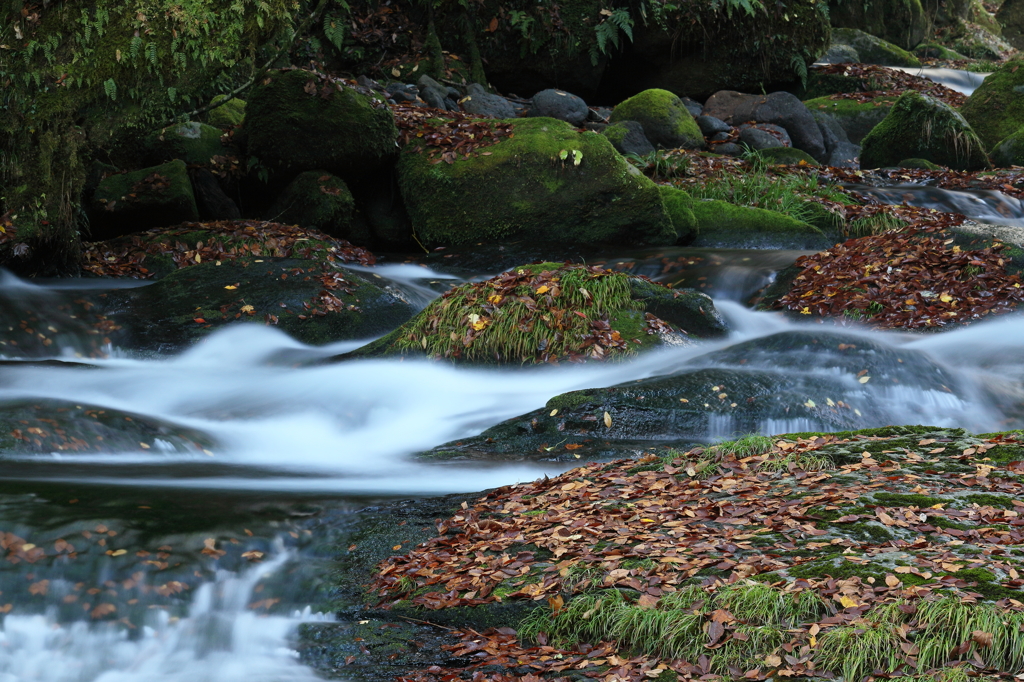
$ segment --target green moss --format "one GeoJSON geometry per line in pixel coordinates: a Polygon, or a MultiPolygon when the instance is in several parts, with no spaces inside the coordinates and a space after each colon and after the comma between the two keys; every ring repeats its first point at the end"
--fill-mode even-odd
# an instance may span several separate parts
{"type": "MultiPolygon", "coordinates": [[[[913,49],[924,37],[929,27],[929,19],[923,10],[921,0],[863,0],[855,3],[842,0],[829,0],[828,4],[833,28],[833,41],[852,45],[860,51],[862,45],[867,46],[869,42],[887,42],[887,52],[898,50],[900,56],[913,57],[904,50],[913,49]]],[[[893,63],[888,65],[920,66],[915,59],[913,63],[893,63]]],[[[874,56],[869,52],[861,55],[863,61],[870,63],[869,57],[874,56]]]]}
{"type": "Polygon", "coordinates": [[[578,408],[595,400],[594,396],[583,391],[571,391],[553,397],[547,401],[545,407],[552,409],[573,409],[578,408]]]}
{"type": "Polygon", "coordinates": [[[941,498],[918,494],[896,493],[877,492],[872,495],[873,499],[880,504],[891,507],[912,507],[925,508],[933,506],[937,504],[946,505],[950,502],[948,499],[941,498]]]}
{"type": "Polygon", "coordinates": [[[695,200],[691,207],[697,223],[697,235],[692,246],[739,248],[827,248],[832,242],[821,230],[809,224],[779,213],[758,208],[740,206],[717,200],[695,200]]]}
{"type": "Polygon", "coordinates": [[[692,240],[697,230],[696,219],[691,208],[693,201],[689,194],[684,191],[668,185],[660,185],[659,187],[666,211],[676,232],[677,242],[686,243],[692,240]]]}
{"type": "Polygon", "coordinates": [[[1007,598],[1019,600],[1024,593],[1017,589],[1002,586],[993,573],[983,568],[969,568],[960,570],[952,575],[959,579],[977,584],[966,589],[982,594],[985,599],[996,600],[1007,598]]]}
{"type": "Polygon", "coordinates": [[[414,144],[402,152],[398,165],[398,182],[417,236],[425,246],[476,243],[514,237],[577,244],[618,243],[672,244],[676,234],[656,185],[641,174],[618,153],[604,136],[590,132],[580,133],[563,121],[539,117],[515,121],[514,135],[488,147],[486,156],[481,154],[449,163],[435,163],[414,144]]]}
{"type": "Polygon", "coordinates": [[[347,179],[361,179],[368,173],[385,166],[394,158],[398,131],[389,108],[376,106],[372,99],[349,88],[321,82],[316,74],[299,69],[273,73],[265,83],[254,88],[247,103],[244,130],[247,137],[249,154],[265,167],[278,173],[292,175],[305,171],[323,169],[347,179]],[[316,89],[313,95],[304,90],[310,83],[316,89]]]}
{"type": "Polygon", "coordinates": [[[332,236],[365,243],[367,234],[354,234],[355,212],[355,202],[346,182],[322,170],[313,170],[298,175],[285,189],[268,212],[273,221],[317,229],[332,236]]]}
{"type": "Polygon", "coordinates": [[[618,147],[631,130],[620,122],[609,125],[605,129],[601,131],[601,134],[608,138],[609,140],[614,146],[618,147]]]}
{"type": "Polygon", "coordinates": [[[1006,62],[984,80],[980,86],[974,91],[960,110],[963,116],[970,124],[987,148],[992,148],[1024,127],[1024,97],[1020,96],[1024,88],[1024,60],[1017,59],[1006,62]]]}
{"type": "Polygon", "coordinates": [[[1016,509],[1019,507],[1013,504],[1015,498],[1009,496],[988,494],[972,494],[961,498],[966,502],[984,507],[989,507],[1005,509],[1016,509]]]}
{"type": "Polygon", "coordinates": [[[609,119],[611,123],[629,120],[638,121],[644,128],[645,135],[654,145],[669,148],[677,148],[700,149],[704,147],[704,138],[694,119],[677,95],[666,90],[658,89],[649,89],[631,97],[615,107],[609,119]]]}
{"type": "Polygon", "coordinates": [[[983,456],[976,455],[979,459],[986,458],[995,463],[1004,464],[1015,461],[1020,461],[1024,460],[1024,446],[1018,445],[999,445],[986,451],[983,456]]]}
{"type": "Polygon", "coordinates": [[[213,156],[227,156],[230,152],[221,142],[221,130],[210,125],[195,122],[180,123],[157,131],[146,138],[144,144],[150,163],[160,163],[175,159],[180,159],[189,165],[209,165],[213,156]]]}
{"type": "Polygon", "coordinates": [[[900,161],[897,165],[900,168],[913,169],[936,170],[942,167],[926,159],[920,158],[908,158],[900,161]]]}
{"type": "Polygon", "coordinates": [[[172,225],[181,222],[198,220],[199,215],[185,163],[181,160],[175,160],[161,165],[107,177],[99,183],[92,201],[92,223],[94,236],[103,237],[141,231],[154,227],[172,225]]]}
{"type": "Polygon", "coordinates": [[[221,105],[209,111],[207,115],[207,121],[211,126],[222,127],[226,127],[240,125],[244,122],[246,103],[243,99],[235,98],[227,99],[227,95],[219,95],[212,100],[212,105],[222,101],[221,105]]]}
{"type": "Polygon", "coordinates": [[[861,168],[874,168],[897,165],[904,158],[919,157],[956,170],[976,170],[988,167],[988,160],[981,141],[961,115],[944,103],[914,91],[907,91],[895,103],[887,116],[862,140],[861,168]]]}
{"type": "Polygon", "coordinates": [[[896,100],[896,96],[884,95],[865,102],[861,102],[855,99],[831,99],[827,97],[821,97],[805,101],[805,105],[810,109],[821,111],[830,114],[838,121],[851,141],[856,144],[860,144],[866,135],[879,123],[884,119],[896,100]]]}
{"type": "Polygon", "coordinates": [[[782,165],[795,165],[800,164],[812,166],[821,166],[811,155],[804,151],[791,147],[779,147],[769,149],[759,150],[759,154],[770,163],[782,165]]]}
{"type": "MultiPolygon", "coordinates": [[[[834,28],[838,26],[848,26],[848,24],[837,22],[833,15],[832,42],[849,45],[856,50],[861,62],[888,66],[921,67],[920,61],[900,45],[913,47],[903,40],[890,40],[877,37],[881,36],[886,37],[892,35],[887,32],[878,32],[874,30],[867,32],[857,29],[860,27],[834,28]]],[[[891,30],[890,17],[877,16],[877,19],[882,20],[886,29],[891,30]]],[[[920,7],[919,0],[895,0],[917,5],[917,12],[920,17],[920,7]]],[[[841,2],[843,8],[853,8],[861,3],[841,2]]],[[[879,2],[893,2],[893,0],[875,0],[879,2]]],[[[872,0],[868,0],[867,4],[871,4],[872,0]]]]}

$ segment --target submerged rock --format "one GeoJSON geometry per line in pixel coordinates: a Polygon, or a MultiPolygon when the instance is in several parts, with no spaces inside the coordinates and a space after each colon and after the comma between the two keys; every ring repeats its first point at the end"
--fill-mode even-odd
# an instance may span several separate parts
{"type": "Polygon", "coordinates": [[[553,397],[543,408],[498,424],[471,438],[439,446],[423,456],[436,459],[544,459],[571,460],[579,456],[604,459],[626,456],[657,445],[700,442],[735,433],[773,433],[789,430],[841,430],[883,425],[897,412],[905,412],[907,400],[956,399],[961,388],[950,374],[919,352],[896,351],[854,334],[816,332],[785,332],[734,345],[687,361],[687,367],[671,374],[603,388],[580,390],[553,397]]]}
{"type": "Polygon", "coordinates": [[[368,357],[419,356],[465,362],[508,364],[615,359],[635,356],[637,351],[659,345],[688,343],[688,335],[700,338],[722,335],[726,329],[709,296],[692,290],[673,290],[638,277],[589,266],[545,263],[518,267],[483,282],[453,288],[404,325],[367,346],[339,358],[368,357]]]}

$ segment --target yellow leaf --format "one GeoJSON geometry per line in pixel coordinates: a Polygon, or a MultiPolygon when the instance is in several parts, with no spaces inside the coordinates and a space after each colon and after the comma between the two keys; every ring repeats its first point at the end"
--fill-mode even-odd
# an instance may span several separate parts
{"type": "Polygon", "coordinates": [[[542,294],[546,293],[551,289],[547,285],[543,285],[536,290],[535,293],[539,295],[542,294]]]}
{"type": "Polygon", "coordinates": [[[119,549],[111,552],[110,556],[115,557],[123,555],[127,553],[127,550],[123,549],[119,549]]]}
{"type": "Polygon", "coordinates": [[[497,305],[503,300],[503,296],[496,294],[489,296],[487,300],[489,303],[497,305]]]}
{"type": "Polygon", "coordinates": [[[842,595],[840,599],[841,605],[845,608],[853,608],[858,606],[858,604],[855,600],[850,597],[846,595],[842,595]]]}
{"type": "Polygon", "coordinates": [[[766,657],[764,660],[765,665],[772,667],[776,667],[780,666],[782,661],[780,657],[774,654],[766,657]]]}
{"type": "Polygon", "coordinates": [[[869,376],[864,376],[859,378],[859,383],[864,384],[865,384],[869,381],[871,377],[869,376]]]}
{"type": "Polygon", "coordinates": [[[476,322],[471,325],[473,329],[479,331],[484,329],[488,324],[488,320],[482,319],[476,322]]]}
{"type": "Polygon", "coordinates": [[[549,414],[549,416],[553,417],[556,416],[559,410],[556,408],[557,409],[553,409],[549,414]]]}
{"type": "Polygon", "coordinates": [[[605,411],[603,416],[604,418],[604,423],[607,428],[610,428],[612,425],[612,418],[610,414],[606,411],[605,411]]]}
{"type": "Polygon", "coordinates": [[[811,311],[809,307],[805,307],[799,312],[802,314],[808,315],[812,314],[811,311]]]}
{"type": "Polygon", "coordinates": [[[943,293],[940,297],[940,301],[944,303],[948,303],[954,300],[954,298],[948,294],[947,293],[943,293]]]}
{"type": "Polygon", "coordinates": [[[391,72],[392,76],[393,76],[397,78],[401,76],[401,72],[397,67],[393,67],[391,72]]]}
{"type": "MultiPolygon", "coordinates": [[[[224,288],[228,290],[234,290],[238,288],[237,286],[233,285],[228,285],[224,287],[224,288]]],[[[198,255],[197,257],[197,262],[198,260],[198,255]]]]}
{"type": "Polygon", "coordinates": [[[812,410],[815,406],[816,408],[816,403],[812,400],[808,399],[804,404],[804,406],[812,410]]]}

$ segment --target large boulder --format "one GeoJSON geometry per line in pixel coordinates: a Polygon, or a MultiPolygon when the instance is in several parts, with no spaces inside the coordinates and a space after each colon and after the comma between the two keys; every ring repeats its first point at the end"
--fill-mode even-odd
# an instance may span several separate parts
{"type": "Polygon", "coordinates": [[[746,341],[694,358],[673,373],[607,387],[573,391],[551,398],[544,407],[498,424],[476,436],[436,447],[430,454],[447,458],[470,457],[513,459],[555,458],[567,452],[591,458],[613,458],[665,444],[689,443],[745,433],[774,433],[790,431],[833,431],[886,425],[896,416],[915,419],[915,405],[906,404],[907,393],[950,404],[952,396],[969,394],[956,378],[920,352],[895,350],[856,334],[818,331],[788,331],[746,341]],[[546,448],[559,443],[557,452],[546,448]]]}
{"type": "Polygon", "coordinates": [[[1024,0],[1004,0],[995,16],[1002,29],[1002,36],[1014,47],[1018,49],[1024,49],[1024,0]]]}
{"type": "Polygon", "coordinates": [[[550,117],[565,121],[577,127],[582,125],[588,118],[590,111],[583,99],[570,93],[555,89],[547,89],[535,94],[531,100],[528,116],[550,117]]]}
{"type": "Polygon", "coordinates": [[[751,121],[781,126],[789,134],[793,146],[806,152],[819,161],[823,161],[828,157],[821,131],[805,104],[790,92],[774,92],[767,95],[749,95],[733,91],[721,91],[716,93],[705,103],[704,115],[715,117],[732,125],[738,125],[751,121]]]}
{"type": "Polygon", "coordinates": [[[356,216],[354,199],[346,183],[339,178],[324,171],[313,170],[300,174],[286,187],[269,211],[269,219],[279,222],[317,229],[331,236],[365,242],[365,234],[352,235],[356,216]]]}
{"type": "Polygon", "coordinates": [[[221,127],[230,127],[240,125],[244,122],[245,115],[246,101],[238,98],[229,98],[225,95],[219,95],[211,101],[211,105],[217,105],[207,113],[207,123],[212,126],[221,127]]]}
{"type": "Polygon", "coordinates": [[[835,243],[837,236],[814,226],[781,213],[754,207],[741,206],[718,200],[694,200],[690,207],[695,219],[694,239],[688,245],[696,247],[766,249],[825,249],[835,243]]]}
{"type": "Polygon", "coordinates": [[[887,66],[918,67],[922,64],[915,55],[893,43],[855,28],[834,28],[832,34],[832,46],[846,46],[855,51],[859,62],[887,66]]]}
{"type": "Polygon", "coordinates": [[[1024,127],[1024,66],[1024,60],[1017,59],[1006,62],[984,80],[980,86],[972,93],[960,111],[989,150],[1003,140],[1024,127]]]}
{"type": "Polygon", "coordinates": [[[1024,166],[1024,126],[1021,129],[1009,136],[996,145],[992,152],[991,157],[992,163],[997,167],[1024,166]]]}
{"type": "Polygon", "coordinates": [[[671,92],[660,89],[650,89],[642,92],[624,101],[615,107],[609,119],[611,123],[623,121],[636,121],[642,124],[646,138],[656,146],[673,149],[678,148],[699,149],[704,147],[704,138],[698,126],[680,98],[671,92]]]}
{"type": "Polygon", "coordinates": [[[923,40],[930,27],[929,17],[923,10],[921,0],[828,0],[828,9],[833,29],[858,29],[896,45],[905,50],[911,50],[923,40]]]}
{"type": "Polygon", "coordinates": [[[157,164],[176,159],[180,159],[189,165],[209,165],[214,156],[226,156],[232,152],[220,141],[222,131],[218,128],[198,122],[187,122],[177,124],[152,133],[144,140],[144,153],[148,163],[157,164]]]}
{"type": "Polygon", "coordinates": [[[642,124],[636,121],[620,121],[604,128],[601,132],[612,144],[617,151],[624,155],[633,154],[641,157],[655,152],[655,148],[647,138],[642,124]]]}
{"type": "Polygon", "coordinates": [[[515,118],[516,110],[508,100],[502,96],[490,93],[481,84],[471,84],[467,90],[467,96],[460,101],[463,110],[469,113],[498,119],[515,118]]]}
{"type": "Polygon", "coordinates": [[[922,158],[956,170],[977,170],[988,167],[989,163],[981,141],[964,118],[947,104],[915,91],[907,91],[898,99],[885,119],[865,137],[862,144],[861,168],[875,168],[897,165],[901,160],[909,158],[922,158]]]}
{"type": "Polygon", "coordinates": [[[418,152],[416,140],[401,155],[397,167],[399,184],[416,236],[426,246],[453,245],[517,238],[586,244],[605,243],[673,243],[677,237],[663,206],[657,186],[626,161],[600,133],[578,132],[565,122],[547,118],[528,118],[513,122],[513,135],[466,158],[460,158],[446,164],[418,152]]]}
{"type": "Polygon", "coordinates": [[[635,356],[638,351],[658,346],[686,344],[688,334],[698,338],[724,335],[725,325],[708,296],[692,290],[675,290],[639,277],[594,266],[542,263],[514,268],[484,282],[463,284],[450,290],[407,323],[382,338],[340,358],[409,356],[488,364],[516,364],[568,361],[623,359],[635,356]]]}
{"type": "Polygon", "coordinates": [[[161,165],[109,176],[100,181],[94,193],[89,208],[91,236],[97,240],[198,219],[199,214],[185,162],[177,159],[161,165]]]}
{"type": "Polygon", "coordinates": [[[847,98],[833,99],[829,97],[820,97],[808,100],[804,103],[812,113],[817,112],[829,115],[837,122],[845,133],[849,142],[859,146],[865,136],[886,117],[897,98],[892,95],[885,95],[863,102],[857,99],[847,98]]]}
{"type": "Polygon", "coordinates": [[[305,171],[322,169],[346,179],[356,179],[393,161],[397,148],[398,131],[389,108],[375,100],[334,82],[321,81],[317,74],[300,70],[274,72],[253,89],[247,104],[244,130],[247,137],[249,154],[277,175],[291,177],[305,171]]]}

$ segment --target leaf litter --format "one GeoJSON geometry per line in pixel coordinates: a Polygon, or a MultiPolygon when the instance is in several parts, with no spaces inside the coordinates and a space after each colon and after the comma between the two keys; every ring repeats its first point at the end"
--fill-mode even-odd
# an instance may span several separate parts
{"type": "Polygon", "coordinates": [[[556,679],[645,680],[667,672],[685,678],[860,677],[920,674],[954,664],[983,672],[1019,673],[1024,661],[1006,651],[1019,649],[1024,638],[1024,566],[1020,557],[1024,534],[1024,438],[1016,433],[974,437],[962,431],[918,428],[774,438],[757,448],[726,444],[580,467],[553,478],[496,489],[437,525],[438,536],[380,564],[369,590],[381,596],[384,608],[412,605],[426,611],[518,600],[538,602],[537,609],[517,629],[460,630],[462,641],[445,648],[472,661],[469,666],[420,670],[400,678],[405,682],[494,681],[556,679]],[[695,627],[682,656],[654,631],[663,616],[662,627],[695,627]],[[884,635],[888,644],[877,652],[871,643],[884,635]]]}

